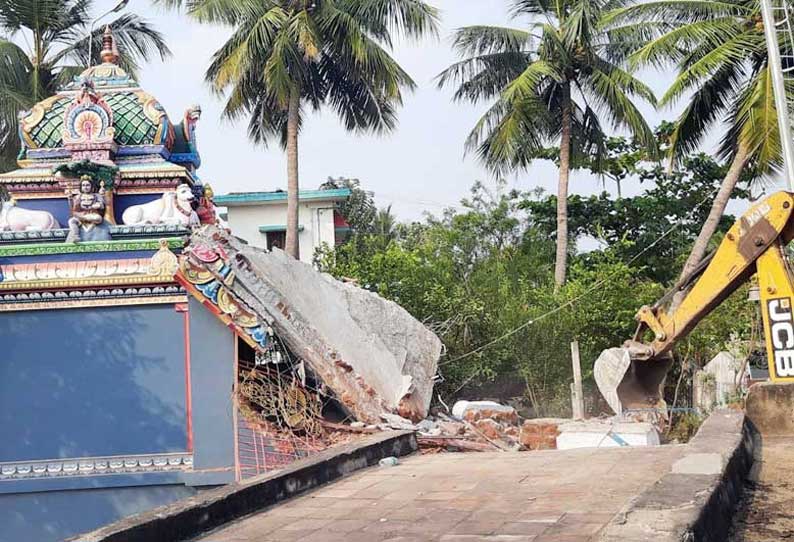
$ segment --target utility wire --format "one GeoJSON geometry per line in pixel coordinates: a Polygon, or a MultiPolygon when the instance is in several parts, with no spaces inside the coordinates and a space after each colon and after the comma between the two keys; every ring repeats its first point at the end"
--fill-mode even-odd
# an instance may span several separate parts
{"type": "MultiPolygon", "coordinates": [[[[537,322],[555,314],[583,299],[599,288],[618,273],[611,273],[600,280],[579,295],[564,303],[538,316],[511,330],[499,337],[458,357],[440,363],[439,366],[444,366],[461,360],[476,354],[532,325],[537,322]]],[[[683,219],[675,224],[650,244],[629,260],[625,265],[630,265],[641,257],[680,227],[683,219]]],[[[715,196],[719,189],[718,188],[708,195],[687,214],[684,219],[688,219],[692,217],[698,209],[715,196]]]]}

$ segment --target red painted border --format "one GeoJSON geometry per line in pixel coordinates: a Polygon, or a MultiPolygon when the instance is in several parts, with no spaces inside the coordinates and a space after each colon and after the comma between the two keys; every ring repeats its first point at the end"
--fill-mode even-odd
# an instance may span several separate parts
{"type": "Polygon", "coordinates": [[[239,421],[238,417],[239,407],[238,401],[239,369],[239,339],[236,334],[233,334],[234,345],[233,380],[233,408],[234,442],[234,454],[235,480],[239,482],[242,478],[241,473],[239,442],[239,421]]]}
{"type": "Polygon", "coordinates": [[[185,360],[185,377],[186,411],[187,451],[193,453],[192,405],[191,370],[190,326],[188,304],[185,303],[175,304],[175,310],[183,315],[184,329],[183,338],[184,336],[185,360]]]}

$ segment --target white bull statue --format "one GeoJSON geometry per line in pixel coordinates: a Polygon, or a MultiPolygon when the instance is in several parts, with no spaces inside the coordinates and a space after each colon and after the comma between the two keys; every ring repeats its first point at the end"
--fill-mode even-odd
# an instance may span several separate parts
{"type": "Polygon", "coordinates": [[[176,191],[164,193],[162,197],[156,200],[143,204],[131,206],[122,213],[122,220],[125,225],[134,225],[157,224],[179,225],[188,227],[197,226],[200,222],[197,214],[190,205],[194,198],[191,188],[185,184],[177,186],[176,191]]]}
{"type": "Polygon", "coordinates": [[[46,211],[26,209],[16,206],[16,201],[2,201],[0,204],[0,231],[38,231],[51,230],[60,228],[59,224],[52,214],[46,211]]]}

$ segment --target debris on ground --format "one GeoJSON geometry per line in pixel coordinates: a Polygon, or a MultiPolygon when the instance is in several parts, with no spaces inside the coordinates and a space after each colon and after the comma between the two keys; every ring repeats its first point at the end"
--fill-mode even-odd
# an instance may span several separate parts
{"type": "Polygon", "coordinates": [[[238,356],[238,395],[241,423],[238,429],[247,455],[246,464],[251,476],[342,442],[383,430],[415,430],[420,448],[425,454],[443,451],[532,451],[568,447],[614,445],[651,445],[658,434],[637,425],[630,430],[587,422],[571,425],[570,420],[548,419],[522,420],[515,407],[488,400],[458,400],[450,410],[428,414],[442,345],[439,338],[400,306],[353,284],[342,282],[286,255],[281,250],[265,251],[248,245],[218,227],[207,226],[194,231],[180,259],[179,281],[201,301],[213,306],[244,341],[238,356]]]}
{"type": "Polygon", "coordinates": [[[559,428],[560,425],[571,420],[565,420],[553,418],[526,419],[521,426],[519,440],[522,446],[528,450],[540,450],[557,449],[557,439],[560,433],[559,428]]]}
{"type": "Polygon", "coordinates": [[[380,467],[391,467],[399,465],[399,459],[393,456],[390,456],[380,459],[378,463],[380,467]]]}
{"type": "Polygon", "coordinates": [[[453,406],[452,411],[452,415],[459,419],[463,419],[470,422],[476,422],[483,419],[488,419],[500,422],[513,424],[518,422],[518,415],[515,408],[492,401],[470,401],[462,400],[456,402],[453,406]]]}

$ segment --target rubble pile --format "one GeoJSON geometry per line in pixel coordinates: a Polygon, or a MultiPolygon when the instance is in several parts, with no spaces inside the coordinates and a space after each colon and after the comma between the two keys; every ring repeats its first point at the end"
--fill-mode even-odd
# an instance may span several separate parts
{"type": "Polygon", "coordinates": [[[241,430],[250,441],[254,460],[252,473],[259,473],[260,447],[269,454],[264,459],[276,466],[366,433],[395,429],[416,431],[421,448],[427,453],[442,451],[509,451],[555,449],[561,420],[522,420],[514,408],[491,401],[457,401],[451,411],[428,415],[442,344],[436,335],[397,304],[355,285],[341,282],[307,264],[292,259],[280,250],[265,251],[248,245],[217,226],[205,226],[194,231],[180,259],[179,282],[232,327],[245,344],[238,356],[238,397],[245,422],[241,430]]]}
{"type": "Polygon", "coordinates": [[[568,420],[546,418],[542,419],[521,420],[516,410],[512,407],[489,401],[458,401],[454,406],[450,415],[443,413],[437,413],[416,424],[394,415],[384,416],[384,423],[377,425],[377,429],[407,429],[416,431],[420,448],[426,453],[435,453],[443,451],[522,451],[556,449],[556,440],[559,433],[559,426],[568,420]]]}

